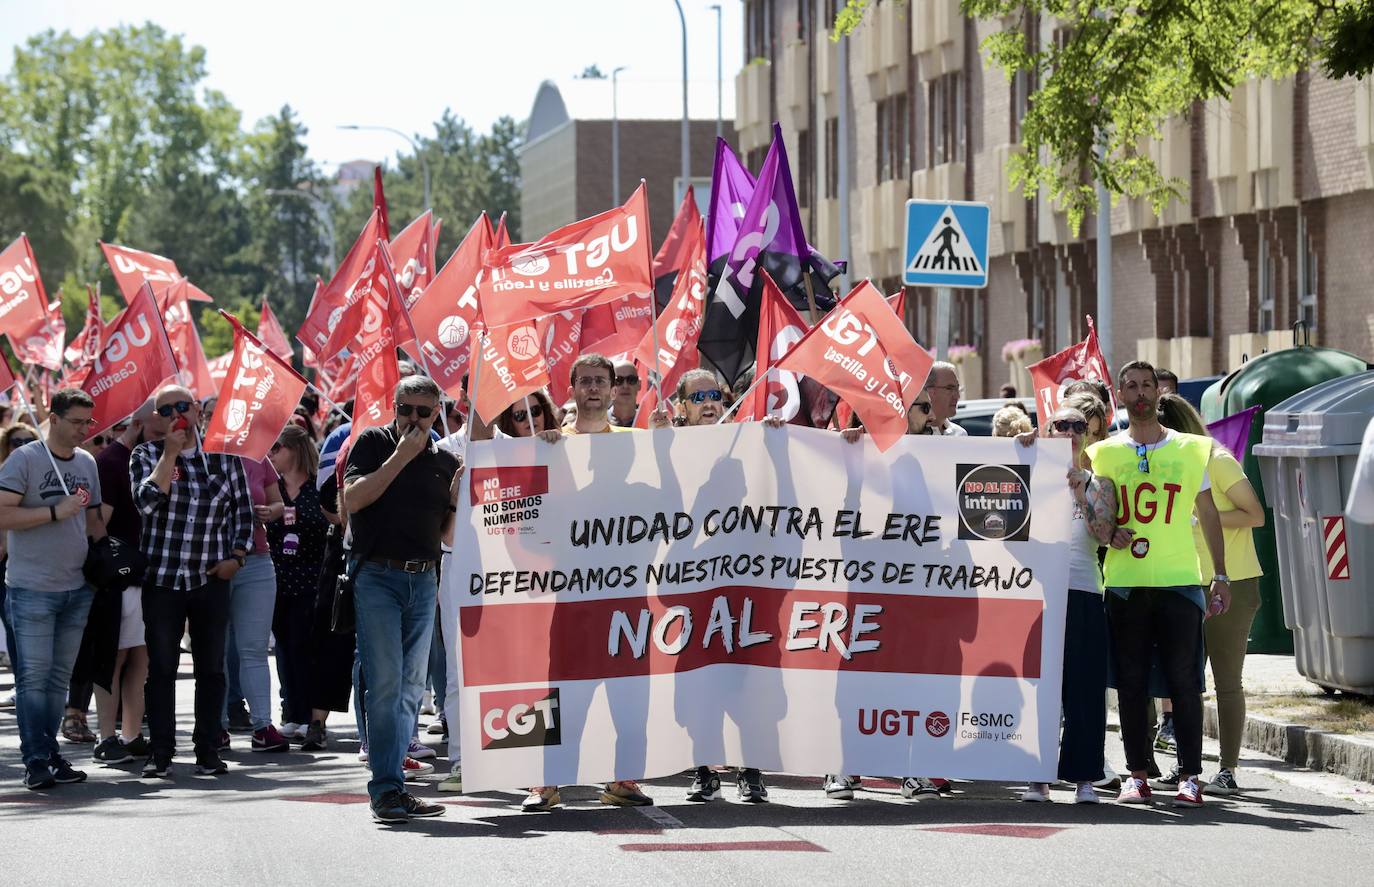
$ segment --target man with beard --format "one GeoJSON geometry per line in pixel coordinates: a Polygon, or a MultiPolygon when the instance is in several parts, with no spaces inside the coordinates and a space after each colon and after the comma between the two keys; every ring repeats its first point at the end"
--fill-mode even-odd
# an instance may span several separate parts
{"type": "Polygon", "coordinates": [[[677,399],[681,407],[686,426],[714,425],[722,416],[725,408],[724,393],[717,379],[711,371],[697,368],[686,372],[678,383],[677,399]]]}
{"type": "Polygon", "coordinates": [[[1129,430],[1086,449],[1094,474],[1109,479],[1118,493],[1118,526],[1104,564],[1107,608],[1117,683],[1122,739],[1132,777],[1124,782],[1119,803],[1146,804],[1152,797],[1146,778],[1150,754],[1148,706],[1152,658],[1157,647],[1174,708],[1180,779],[1174,807],[1201,807],[1203,802],[1198,777],[1201,772],[1202,707],[1201,702],[1202,623],[1208,614],[1224,613],[1230,604],[1222,528],[1210,491],[1207,468],[1213,443],[1209,438],[1164,429],[1158,418],[1159,385],[1155,369],[1144,361],[1132,361],[1117,376],[1119,402],[1128,407],[1129,430]],[[1192,528],[1195,511],[1213,561],[1214,577],[1205,596],[1192,528]]]}

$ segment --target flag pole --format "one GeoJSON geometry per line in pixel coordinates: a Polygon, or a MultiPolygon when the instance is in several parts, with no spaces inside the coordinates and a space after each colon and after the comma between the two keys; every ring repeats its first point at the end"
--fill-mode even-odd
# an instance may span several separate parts
{"type": "MultiPolygon", "coordinates": [[[[62,488],[65,495],[70,496],[71,492],[67,485],[43,434],[40,425],[24,391],[22,386],[14,386],[18,391],[20,401],[33,424],[40,443],[62,488]]],[[[48,432],[51,433],[51,425],[48,432]]]]}
{"type": "MultiPolygon", "coordinates": [[[[657,294],[651,288],[649,299],[651,307],[651,323],[652,341],[654,353],[654,367],[655,377],[653,381],[653,385],[657,394],[658,404],[662,405],[664,400],[661,385],[663,374],[661,368],[660,348],[657,327],[657,294]]],[[[690,182],[684,179],[684,189],[690,189],[690,182]]],[[[641,177],[641,187],[646,187],[646,180],[641,177]]],[[[645,241],[647,250],[649,246],[649,239],[646,235],[645,241]]],[[[650,268],[652,272],[652,256],[650,256],[650,268]]],[[[681,268],[679,274],[683,273],[681,268]]]]}
{"type": "Polygon", "coordinates": [[[808,304],[809,313],[812,327],[819,323],[819,314],[814,291],[814,286],[811,275],[808,258],[803,268],[803,281],[808,304]]]}
{"type": "Polygon", "coordinates": [[[735,401],[723,414],[716,424],[724,423],[739,407],[749,394],[773,372],[775,368],[774,366],[769,366],[762,375],[756,377],[749,387],[735,401]]]}
{"type": "Polygon", "coordinates": [[[486,421],[478,414],[475,397],[479,389],[478,385],[483,357],[482,354],[486,331],[483,329],[474,333],[473,343],[476,347],[476,360],[472,361],[470,356],[471,372],[471,383],[468,387],[470,405],[468,420],[465,427],[465,451],[472,441],[473,428],[478,421],[486,421]]]}

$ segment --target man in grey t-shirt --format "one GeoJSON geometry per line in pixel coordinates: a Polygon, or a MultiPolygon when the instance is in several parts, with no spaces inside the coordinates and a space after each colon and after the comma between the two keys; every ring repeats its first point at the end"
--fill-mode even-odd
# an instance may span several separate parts
{"type": "Polygon", "coordinates": [[[83,390],[67,388],[53,394],[46,442],[29,443],[11,453],[0,469],[0,530],[8,531],[7,603],[17,643],[17,709],[26,787],[35,790],[84,780],[85,774],[76,770],[60,755],[57,740],[69,682],[94,594],[82,575],[89,539],[104,538],[106,531],[99,510],[101,502],[98,470],[93,456],[78,447],[92,428],[94,403],[83,390]]]}

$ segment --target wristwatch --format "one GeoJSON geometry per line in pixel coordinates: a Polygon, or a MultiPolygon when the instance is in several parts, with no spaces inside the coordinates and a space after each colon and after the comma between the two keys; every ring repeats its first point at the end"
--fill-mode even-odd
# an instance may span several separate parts
{"type": "Polygon", "coordinates": [[[1229,585],[1230,581],[1228,576],[1225,574],[1214,574],[1211,582],[1221,582],[1225,583],[1229,585]]]}
{"type": "Polygon", "coordinates": [[[235,553],[231,555],[235,561],[236,560],[240,568],[244,566],[246,562],[246,555],[235,553]]]}

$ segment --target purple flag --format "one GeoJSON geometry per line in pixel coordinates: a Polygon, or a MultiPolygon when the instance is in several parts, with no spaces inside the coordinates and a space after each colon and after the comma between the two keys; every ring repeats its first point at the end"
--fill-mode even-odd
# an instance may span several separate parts
{"type": "Polygon", "coordinates": [[[803,262],[809,258],[810,252],[802,227],[780,125],[774,122],[772,141],[757,180],[755,189],[739,228],[739,232],[729,257],[727,279],[733,278],[736,292],[743,294],[752,289],[756,272],[758,255],[761,251],[792,256],[803,262]]]}
{"type": "Polygon", "coordinates": [[[731,251],[738,236],[739,228],[755,191],[755,178],[739,161],[735,153],[724,139],[717,139],[710,203],[707,216],[707,251],[708,265],[713,265],[731,251]]]}
{"type": "Polygon", "coordinates": [[[1214,439],[1228,450],[1240,463],[1245,460],[1254,417],[1262,407],[1258,405],[1208,424],[1207,428],[1214,439]]]}

